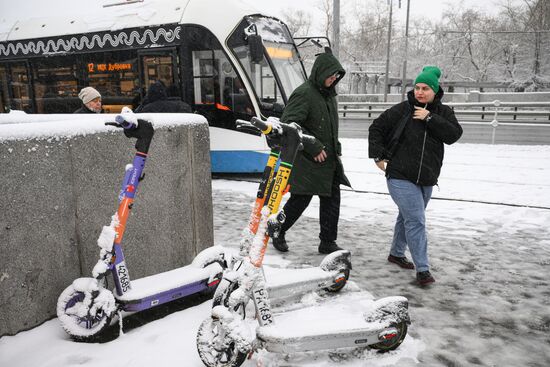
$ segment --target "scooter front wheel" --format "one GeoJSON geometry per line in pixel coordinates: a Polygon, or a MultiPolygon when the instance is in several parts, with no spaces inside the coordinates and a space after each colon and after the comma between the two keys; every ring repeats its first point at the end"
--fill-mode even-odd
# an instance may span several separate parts
{"type": "Polygon", "coordinates": [[[218,318],[209,317],[203,321],[199,328],[197,335],[197,347],[198,353],[203,363],[208,367],[237,367],[242,365],[248,355],[240,351],[237,347],[235,341],[229,339],[223,335],[224,331],[218,318]]]}
{"type": "Polygon", "coordinates": [[[57,308],[57,315],[64,330],[74,339],[78,341],[89,341],[106,329],[109,325],[116,310],[116,303],[112,292],[108,290],[98,286],[96,278],[81,278],[76,280],[62,292],[58,299],[57,308]]]}
{"type": "Polygon", "coordinates": [[[407,334],[408,328],[407,322],[403,321],[397,324],[391,325],[397,329],[397,335],[388,340],[372,345],[371,348],[376,349],[383,353],[397,349],[400,346],[407,334]]]}

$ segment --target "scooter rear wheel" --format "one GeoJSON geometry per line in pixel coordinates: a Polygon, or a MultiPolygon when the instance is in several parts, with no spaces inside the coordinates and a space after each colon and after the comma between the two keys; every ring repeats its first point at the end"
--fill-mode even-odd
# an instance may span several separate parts
{"type": "Polygon", "coordinates": [[[208,367],[238,367],[245,361],[247,354],[240,351],[234,341],[227,340],[219,333],[222,333],[220,322],[218,319],[210,317],[203,321],[199,328],[197,335],[197,347],[198,353],[203,363],[208,367]]]}
{"type": "Polygon", "coordinates": [[[371,344],[371,348],[376,349],[383,353],[397,349],[400,346],[407,334],[408,328],[407,322],[403,321],[399,323],[391,326],[397,328],[398,335],[395,337],[389,340],[372,345],[371,344]]]}
{"type": "Polygon", "coordinates": [[[116,309],[114,296],[109,290],[102,288],[88,292],[76,288],[73,283],[64,290],[58,298],[57,309],[57,316],[63,328],[74,340],[81,341],[90,341],[109,326],[116,309]]]}

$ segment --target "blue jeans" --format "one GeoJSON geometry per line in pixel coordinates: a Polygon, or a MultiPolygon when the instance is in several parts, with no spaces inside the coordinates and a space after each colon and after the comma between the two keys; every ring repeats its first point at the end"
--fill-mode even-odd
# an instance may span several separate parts
{"type": "Polygon", "coordinates": [[[407,180],[395,179],[388,178],[387,184],[390,195],[398,207],[399,213],[395,224],[394,233],[390,254],[397,257],[404,257],[406,248],[408,246],[417,272],[428,271],[429,267],[427,248],[427,239],[425,221],[425,209],[431,197],[433,186],[419,186],[407,180]]]}

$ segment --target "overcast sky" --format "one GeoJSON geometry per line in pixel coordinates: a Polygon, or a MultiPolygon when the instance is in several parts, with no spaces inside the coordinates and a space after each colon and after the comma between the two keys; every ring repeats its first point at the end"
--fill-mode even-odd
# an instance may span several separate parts
{"type": "MultiPolygon", "coordinates": [[[[310,13],[313,18],[322,13],[318,8],[322,0],[255,0],[253,2],[255,7],[267,14],[280,17],[285,9],[303,10],[310,13]]],[[[451,4],[457,6],[461,1],[439,0],[410,0],[410,8],[411,18],[428,17],[431,19],[436,20],[440,18],[444,9],[451,4]]],[[[498,4],[504,0],[462,0],[463,8],[476,8],[492,14],[498,10],[498,4]]],[[[401,0],[401,9],[398,8],[399,0],[393,0],[394,8],[394,15],[397,19],[401,18],[404,21],[406,13],[407,0],[401,0]]],[[[341,15],[345,17],[345,10],[346,4],[355,1],[362,1],[360,0],[340,0],[341,6],[341,15]]],[[[386,4],[390,0],[376,0],[386,4]]]]}

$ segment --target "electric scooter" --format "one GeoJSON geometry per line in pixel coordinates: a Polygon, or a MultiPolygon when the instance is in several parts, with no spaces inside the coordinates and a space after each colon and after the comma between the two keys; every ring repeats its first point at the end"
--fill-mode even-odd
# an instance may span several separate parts
{"type": "MultiPolygon", "coordinates": [[[[298,269],[279,269],[268,267],[263,268],[268,290],[274,303],[280,303],[312,291],[323,290],[331,292],[338,292],[345,286],[349,278],[351,267],[351,253],[346,250],[340,250],[325,257],[318,267],[298,269]]],[[[280,200],[286,192],[288,187],[281,186],[281,183],[275,180],[277,163],[282,164],[281,155],[280,132],[270,134],[269,140],[271,151],[262,175],[247,227],[243,231],[240,246],[239,255],[231,259],[233,262],[240,261],[249,254],[253,239],[257,232],[261,217],[262,208],[271,200],[280,200]],[[273,188],[278,188],[280,192],[273,188]]],[[[282,209],[269,223],[268,229],[269,237],[265,237],[266,242],[270,237],[278,237],[282,224],[286,220],[282,209]]],[[[237,120],[237,129],[245,129],[249,131],[256,128],[250,122],[243,120],[237,120]]],[[[274,118],[270,118],[273,128],[278,131],[282,129],[280,122],[274,118]]],[[[266,246],[261,251],[265,252],[266,246]]]]}
{"type": "Polygon", "coordinates": [[[139,184],[144,178],[143,172],[148,152],[154,133],[153,125],[148,121],[139,119],[128,109],[123,109],[122,113],[116,116],[115,121],[105,123],[124,129],[124,134],[129,138],[138,138],[135,145],[136,151],[132,164],[126,166],[125,175],[120,193],[118,210],[113,216],[109,226],[104,226],[97,242],[100,249],[100,257],[92,272],[93,277],[77,279],[59,295],[57,306],[57,315],[65,331],[74,339],[80,341],[90,341],[106,329],[117,312],[123,311],[134,312],[144,310],[197,293],[213,294],[221,278],[223,269],[227,266],[224,250],[221,246],[210,247],[197,255],[190,265],[131,281],[122,248],[122,242],[127,220],[130,214],[139,184]],[[112,274],[115,287],[114,293],[105,287],[107,274],[112,274]]]}
{"type": "Polygon", "coordinates": [[[282,124],[253,118],[251,123],[273,139],[277,139],[281,148],[280,165],[266,206],[262,208],[259,224],[246,257],[233,263],[231,267],[225,270],[222,280],[214,296],[212,314],[200,325],[197,335],[197,350],[202,361],[207,367],[240,366],[249,354],[264,347],[267,351],[287,353],[331,349],[364,347],[368,346],[383,351],[395,350],[405,338],[410,321],[408,313],[408,300],[404,297],[388,297],[373,302],[359,312],[353,309],[328,320],[325,312],[320,312],[321,318],[314,315],[305,318],[302,309],[274,317],[268,288],[262,272],[262,264],[269,236],[282,220],[279,209],[282,196],[288,182],[295,156],[303,141],[314,138],[302,134],[298,124],[282,124]],[[253,300],[254,316],[258,324],[256,328],[247,316],[248,304],[253,300]],[[292,317],[301,312],[301,317],[292,317]]]}

